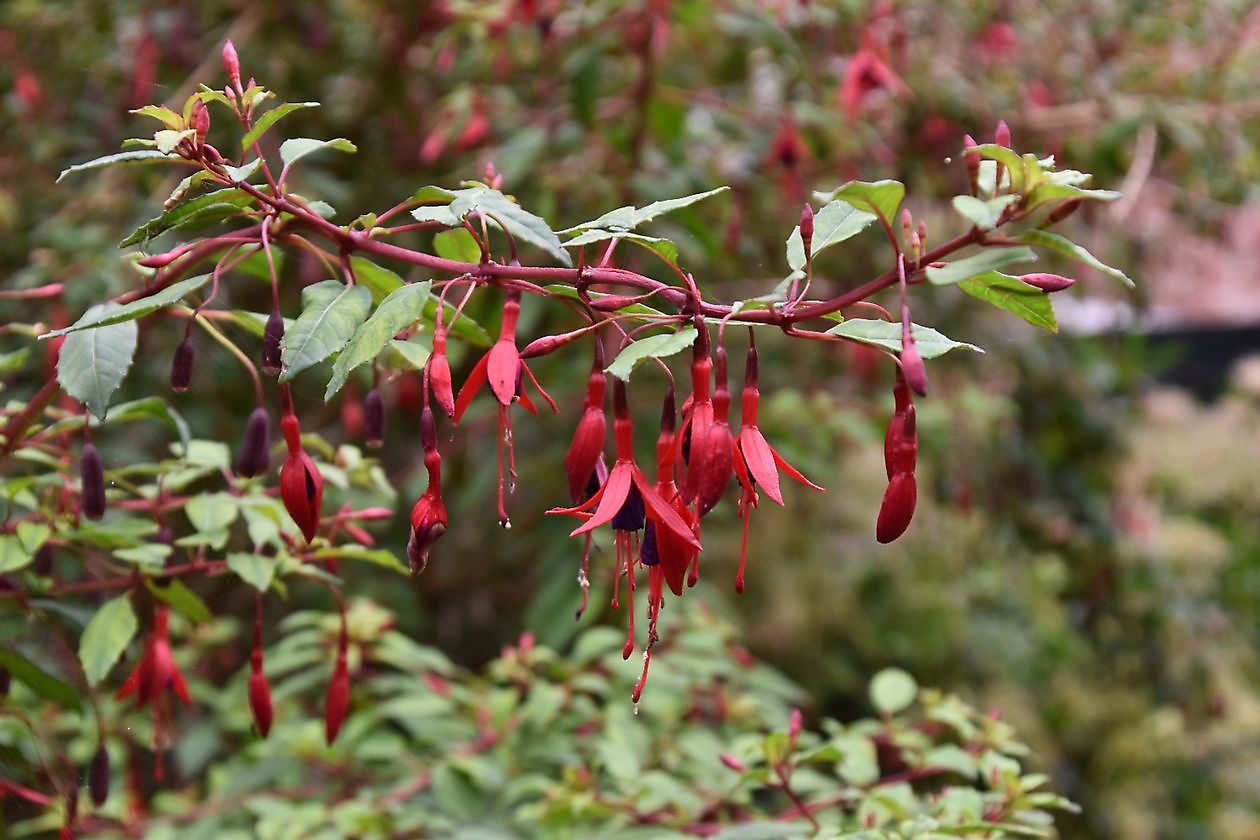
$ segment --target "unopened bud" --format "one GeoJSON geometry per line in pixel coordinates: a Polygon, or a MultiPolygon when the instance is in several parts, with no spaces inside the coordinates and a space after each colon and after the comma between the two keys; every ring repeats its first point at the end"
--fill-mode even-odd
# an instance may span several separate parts
{"type": "Polygon", "coordinates": [[[1011,132],[1005,120],[999,120],[994,135],[994,140],[995,144],[1007,148],[1011,148],[1011,132]]]}
{"type": "MultiPolygon", "coordinates": [[[[978,182],[981,159],[981,154],[977,151],[964,151],[963,155],[965,164],[968,174],[972,196],[978,193],[978,182]]],[[[978,145],[973,137],[969,134],[964,137],[964,149],[970,149],[978,145]]]]}
{"type": "Polygon", "coordinates": [[[1075,279],[1049,273],[1033,273],[1020,276],[1019,279],[1025,283],[1046,293],[1052,293],[1064,290],[1074,285],[1075,279]]]}
{"type": "Polygon", "coordinates": [[[1047,219],[1048,223],[1053,224],[1060,222],[1072,215],[1083,204],[1083,199],[1079,198],[1072,198],[1063,202],[1056,207],[1048,214],[1047,219]]]}
{"type": "Polygon", "coordinates": [[[105,488],[102,462],[96,447],[90,443],[86,443],[81,454],[80,467],[82,488],[81,492],[82,514],[91,520],[98,520],[103,516],[106,506],[105,488]]]}
{"type": "Polygon", "coordinates": [[[207,138],[211,123],[210,113],[204,102],[198,100],[194,105],[192,116],[192,126],[196,132],[198,146],[204,145],[207,138]]]}
{"type": "Polygon", "coordinates": [[[720,761],[727,767],[733,771],[743,773],[747,771],[747,766],[737,758],[727,753],[723,753],[719,755],[720,761]]]}
{"type": "Polygon", "coordinates": [[[911,234],[914,228],[912,214],[908,208],[903,208],[900,215],[900,220],[903,233],[903,242],[909,242],[911,234]]]}
{"type": "Polygon", "coordinates": [[[925,396],[927,392],[927,379],[925,366],[917,348],[911,329],[907,326],[903,328],[902,341],[902,349],[900,355],[901,369],[907,383],[913,391],[921,396],[925,396]]]}
{"type": "Polygon", "coordinates": [[[377,448],[383,445],[385,426],[385,411],[382,396],[377,388],[372,388],[368,393],[364,401],[364,414],[365,442],[368,447],[377,448]]]}
{"type": "Polygon", "coordinates": [[[806,257],[808,259],[812,252],[812,239],[814,232],[814,213],[810,204],[806,203],[802,208],[799,221],[802,240],[806,257]]]}
{"type": "Polygon", "coordinates": [[[236,466],[237,474],[244,477],[254,477],[264,473],[269,469],[271,440],[269,416],[265,408],[259,406],[251,414],[247,422],[243,439],[236,466]]]}
{"type": "Polygon", "coordinates": [[[104,804],[108,797],[110,785],[110,757],[105,745],[101,744],[93,757],[89,769],[89,790],[93,804],[99,808],[104,804]]]}
{"type": "Polygon", "coordinates": [[[170,377],[170,385],[173,390],[179,393],[187,391],[190,386],[194,356],[194,348],[191,335],[187,333],[174,352],[170,377]]]}
{"type": "Polygon", "coordinates": [[[227,39],[223,46],[221,56],[224,67],[233,86],[239,89],[241,86],[241,75],[239,60],[237,52],[231,40],[227,39]]]}
{"type": "Polygon", "coordinates": [[[902,473],[894,474],[888,485],[878,516],[876,531],[877,541],[884,544],[892,542],[904,533],[912,519],[916,505],[917,487],[914,473],[902,473]]]}
{"type": "Polygon", "coordinates": [[[264,371],[269,374],[279,374],[281,367],[281,344],[284,334],[284,323],[283,318],[278,308],[273,308],[264,328],[262,355],[262,366],[264,371]]]}
{"type": "Polygon", "coordinates": [[[33,572],[38,575],[46,577],[52,574],[54,566],[53,562],[54,558],[53,549],[49,543],[45,542],[37,550],[31,567],[33,572]]]}

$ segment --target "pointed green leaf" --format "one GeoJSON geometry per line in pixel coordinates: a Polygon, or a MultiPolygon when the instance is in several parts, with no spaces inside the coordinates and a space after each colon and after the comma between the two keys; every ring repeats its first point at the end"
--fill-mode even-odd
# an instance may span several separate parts
{"type": "Polygon", "coordinates": [[[966,293],[1017,315],[1032,325],[1056,334],[1058,328],[1050,296],[1046,293],[1027,284],[1015,277],[991,270],[957,284],[966,293]]]}
{"type": "Polygon", "coordinates": [[[404,341],[393,339],[388,342],[388,346],[394,354],[389,361],[395,367],[417,371],[422,371],[432,351],[415,341],[404,341]]]}
{"type": "Polygon", "coordinates": [[[95,686],[104,679],[130,643],[138,630],[138,623],[128,595],[124,594],[108,601],[99,608],[88,623],[81,638],[78,653],[89,684],[95,686]]]}
{"type": "Polygon", "coordinates": [[[1048,202],[1063,199],[1078,198],[1086,200],[1103,201],[1114,201],[1120,198],[1120,193],[1112,190],[1092,189],[1085,189],[1068,184],[1056,183],[1048,180],[1040,184],[1029,193],[1026,207],[1030,210],[1048,202]]]}
{"type": "Polygon", "coordinates": [[[402,575],[410,575],[408,568],[390,551],[346,545],[321,549],[313,553],[312,557],[316,559],[326,559],[335,558],[356,560],[371,563],[394,571],[402,575]]]}
{"type": "Polygon", "coordinates": [[[379,306],[369,319],[359,327],[334,363],[332,375],[323,398],[327,401],[341,389],[350,373],[359,366],[373,359],[397,333],[412,324],[421,317],[430,294],[431,281],[416,284],[406,285],[390,294],[379,306]]]}
{"type": "Polygon", "coordinates": [[[253,586],[261,592],[266,592],[274,579],[276,568],[276,562],[274,558],[268,557],[251,552],[231,552],[226,555],[225,559],[227,567],[247,583],[253,586]]]}
{"type": "Polygon", "coordinates": [[[227,188],[202,195],[178,204],[140,226],[119,243],[120,248],[127,247],[143,240],[151,239],[167,231],[188,227],[209,225],[240,214],[245,207],[252,205],[254,198],[238,188],[227,188]]]}
{"type": "Polygon", "coordinates": [[[81,708],[78,692],[70,685],[45,673],[19,653],[8,649],[0,648],[0,666],[9,672],[12,678],[24,683],[30,690],[42,699],[53,701],[65,708],[77,711],[81,708]]]}
{"type": "MultiPolygon", "coordinates": [[[[67,335],[58,358],[58,381],[67,394],[85,404],[92,413],[102,419],[106,416],[109,402],[132,363],[137,344],[138,330],[133,320],[67,335]]],[[[111,303],[97,305],[88,310],[80,320],[90,321],[110,314],[123,307],[111,303]]]]}
{"type": "Polygon", "coordinates": [[[472,213],[482,212],[495,219],[519,242],[527,242],[544,249],[565,266],[571,265],[571,259],[557,236],[542,218],[524,209],[499,191],[482,186],[458,190],[450,208],[458,220],[472,213]]]}
{"type": "MultiPolygon", "coordinates": [[[[814,220],[815,229],[811,245],[811,253],[815,255],[826,249],[858,234],[878,218],[874,214],[858,209],[846,201],[836,200],[828,203],[815,213],[814,220]]],[[[803,270],[806,263],[802,236],[798,225],[787,240],[787,258],[789,266],[793,271],[803,270]]]]}
{"type": "Polygon", "coordinates": [[[183,509],[189,521],[197,532],[212,533],[225,530],[236,520],[239,510],[235,498],[223,491],[209,494],[202,493],[192,497],[183,509]]]}
{"type": "MultiPolygon", "coordinates": [[[[368,288],[374,301],[380,303],[390,294],[405,285],[404,280],[396,273],[364,258],[352,256],[351,261],[358,283],[368,288]]],[[[455,319],[455,305],[445,301],[443,323],[449,334],[478,347],[489,347],[492,343],[489,334],[475,321],[463,312],[455,319]]],[[[427,322],[434,324],[437,312],[438,298],[430,297],[425,304],[424,317],[427,322]]]]}
{"type": "MultiPolygon", "coordinates": [[[[897,352],[901,351],[901,324],[897,322],[869,319],[849,319],[827,330],[828,333],[897,352]]],[[[916,348],[923,359],[933,359],[959,347],[984,353],[978,346],[952,340],[934,329],[914,324],[912,330],[916,348]]]]}
{"type": "Polygon", "coordinates": [[[241,147],[243,151],[247,151],[279,120],[291,113],[303,109],[319,107],[321,103],[315,102],[300,102],[296,103],[285,103],[278,105],[265,113],[256,121],[250,131],[242,138],[241,147]]]}
{"type": "MultiPolygon", "coordinates": [[[[552,284],[543,288],[550,296],[575,300],[581,300],[580,296],[574,287],[561,284],[552,284]]],[[[665,316],[661,311],[641,303],[636,303],[616,310],[621,313],[654,316],[665,316]]],[[[588,292],[589,298],[593,301],[609,296],[610,293],[588,292]]]]}
{"type": "Polygon", "coordinates": [[[1022,193],[1024,184],[1024,161],[1017,153],[1010,149],[996,144],[982,144],[965,151],[978,151],[982,157],[1002,164],[1006,174],[1009,178],[1010,190],[1014,193],[1022,193]]]}
{"type": "Polygon", "coordinates": [[[995,247],[986,249],[972,256],[950,262],[939,268],[930,266],[925,270],[929,281],[937,285],[953,284],[1002,267],[1014,263],[1036,261],[1036,254],[1028,247],[995,247]]]}
{"type": "Polygon", "coordinates": [[[434,239],[434,249],[438,256],[443,258],[467,263],[478,264],[481,260],[481,250],[477,242],[469,231],[462,227],[458,227],[435,234],[434,239]]]}
{"type": "Polygon", "coordinates": [[[140,108],[130,110],[129,113],[152,118],[162,123],[167,129],[176,130],[183,130],[186,124],[182,116],[166,106],[147,105],[140,108]]]}
{"type": "Polygon", "coordinates": [[[169,155],[155,149],[141,149],[113,154],[101,157],[79,164],[73,165],[63,170],[56,179],[58,183],[69,174],[111,166],[118,164],[146,164],[182,160],[176,156],[169,155]]]}
{"type": "Polygon", "coordinates": [[[655,201],[641,208],[636,208],[630,205],[623,206],[604,214],[597,219],[568,228],[559,232],[565,234],[577,233],[594,229],[632,230],[660,216],[692,205],[729,190],[729,186],[721,186],[707,191],[677,198],[655,201]]]}
{"type": "Polygon", "coordinates": [[[581,246],[609,240],[615,238],[634,243],[654,252],[671,262],[677,262],[678,252],[676,244],[668,239],[648,236],[624,230],[589,229],[564,243],[565,247],[581,246]]]}
{"type": "Polygon", "coordinates": [[[1019,197],[1015,195],[1003,195],[986,201],[969,196],[955,196],[952,201],[954,209],[979,229],[987,231],[993,229],[997,226],[1002,213],[1009,205],[1017,201],[1019,197]]]}
{"type": "Polygon", "coordinates": [[[158,150],[165,154],[171,154],[179,144],[185,140],[191,140],[196,137],[196,129],[175,130],[168,129],[156,131],[154,138],[158,150]]]}
{"type": "Polygon", "coordinates": [[[1124,272],[1102,262],[1085,248],[1058,234],[1047,231],[1034,229],[1025,231],[1017,238],[1024,242],[1050,248],[1085,263],[1099,271],[1123,282],[1127,286],[1132,288],[1136,285],[1124,272]]]}
{"type": "Polygon", "coordinates": [[[224,164],[224,171],[233,182],[238,183],[245,183],[260,169],[262,162],[262,158],[258,157],[239,167],[224,164]]]}
{"type": "Polygon", "coordinates": [[[605,368],[605,372],[627,382],[633,370],[642,361],[652,358],[661,358],[673,355],[693,345],[697,337],[697,331],[692,327],[687,327],[676,332],[653,335],[635,341],[624,348],[617,356],[612,363],[605,368]]]}
{"type": "Polygon", "coordinates": [[[426,205],[412,209],[411,214],[416,221],[423,222],[437,222],[449,227],[459,226],[459,221],[448,205],[426,205]]]}
{"type": "Polygon", "coordinates": [[[193,623],[199,624],[212,620],[213,615],[204,601],[178,579],[168,578],[160,585],[150,578],[145,581],[147,589],[158,600],[170,606],[193,623]]]}
{"type": "Polygon", "coordinates": [[[842,199],[858,209],[874,213],[887,224],[892,225],[905,194],[905,186],[901,183],[892,179],[873,182],[851,181],[829,192],[814,192],[814,198],[827,202],[836,199],[842,199]]]}
{"type": "Polygon", "coordinates": [[[210,281],[212,275],[204,274],[182,280],[148,296],[124,305],[111,304],[94,306],[70,326],[43,334],[41,338],[46,339],[81,331],[132,321],[163,307],[177,302],[190,293],[200,288],[210,281]]]}
{"type": "Polygon", "coordinates": [[[308,138],[291,138],[282,143],[280,149],[280,155],[285,167],[289,167],[298,160],[311,154],[326,149],[331,149],[348,153],[353,153],[357,151],[356,145],[344,138],[338,138],[330,140],[320,140],[308,138]]]}
{"type": "Polygon", "coordinates": [[[18,571],[30,565],[34,559],[34,550],[28,549],[16,534],[0,534],[0,575],[18,571]]]}
{"type": "Polygon", "coordinates": [[[281,383],[288,382],[301,371],[318,363],[343,348],[371,310],[371,293],[361,285],[347,285],[335,280],[328,280],[306,287],[302,292],[303,311],[282,340],[282,361],[284,368],[278,379],[281,383]]]}

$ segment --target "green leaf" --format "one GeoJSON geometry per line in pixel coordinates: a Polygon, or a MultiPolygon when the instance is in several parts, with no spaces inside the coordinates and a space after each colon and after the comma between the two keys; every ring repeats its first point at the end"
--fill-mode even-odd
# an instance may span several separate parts
{"type": "Polygon", "coordinates": [[[250,552],[231,552],[226,555],[226,564],[229,569],[247,583],[253,586],[261,592],[266,592],[274,579],[276,568],[275,559],[250,552]]]}
{"type": "Polygon", "coordinates": [[[119,243],[120,249],[155,237],[165,232],[186,227],[206,226],[240,214],[244,208],[252,204],[254,199],[243,191],[236,188],[229,188],[214,191],[180,203],[140,226],[119,243]]]}
{"type": "Polygon", "coordinates": [[[1017,315],[1032,325],[1056,334],[1058,328],[1050,296],[1046,293],[1027,284],[1015,277],[994,271],[985,273],[959,283],[959,288],[966,293],[1017,315]]]}
{"type": "Polygon", "coordinates": [[[154,136],[157,148],[161,153],[170,154],[182,142],[196,137],[196,129],[189,128],[182,130],[165,129],[157,131],[154,136]]]}
{"type": "Polygon", "coordinates": [[[1030,192],[1027,201],[1027,209],[1031,210],[1045,203],[1061,199],[1079,198],[1084,200],[1107,201],[1114,201],[1120,198],[1120,193],[1116,191],[1097,189],[1085,189],[1069,184],[1057,183],[1047,180],[1036,187],[1030,192]]]}
{"type": "Polygon", "coordinates": [[[81,638],[78,653],[89,684],[95,686],[104,679],[130,643],[138,629],[138,624],[128,593],[109,600],[99,608],[87,625],[81,638]]]}
{"type": "Polygon", "coordinates": [[[320,102],[299,102],[297,103],[283,103],[268,111],[257,120],[251,129],[241,140],[242,151],[247,151],[278,121],[289,114],[302,109],[320,107],[320,102]]]}
{"type": "Polygon", "coordinates": [[[791,838],[803,838],[811,836],[813,829],[808,823],[799,822],[759,821],[746,821],[737,826],[726,829],[715,835],[711,835],[712,840],[787,840],[791,838]]]}
{"type": "Polygon", "coordinates": [[[729,190],[729,186],[722,186],[707,191],[677,198],[656,201],[638,209],[629,204],[608,212],[594,220],[571,227],[559,232],[566,234],[576,233],[596,229],[616,229],[622,232],[631,230],[662,215],[694,204],[729,190]]]}
{"type": "Polygon", "coordinates": [[[641,362],[647,359],[671,356],[693,345],[697,337],[697,330],[693,327],[687,327],[676,332],[659,334],[640,339],[626,346],[604,371],[624,381],[628,381],[633,369],[641,362]]]}
{"type": "Polygon", "coordinates": [[[371,563],[394,571],[404,575],[410,575],[408,568],[390,551],[369,549],[357,546],[337,546],[339,547],[324,548],[314,552],[311,556],[316,559],[324,559],[335,558],[356,560],[371,563]]]}
{"type": "Polygon", "coordinates": [[[102,168],[118,164],[146,164],[181,160],[177,156],[165,154],[155,149],[143,149],[112,154],[101,157],[79,164],[72,165],[61,172],[57,179],[58,183],[68,175],[79,172],[102,168]]]}
{"type": "Polygon", "coordinates": [[[457,227],[460,223],[448,205],[427,205],[412,209],[411,214],[416,221],[423,222],[437,222],[448,227],[457,227]]]}
{"type": "Polygon", "coordinates": [[[1104,263],[1083,247],[1060,235],[1046,230],[1025,230],[1018,238],[1022,241],[1032,245],[1047,247],[1074,258],[1090,266],[1099,271],[1123,282],[1127,286],[1132,288],[1136,285],[1124,272],[1104,263]]]}
{"type": "Polygon", "coordinates": [[[925,270],[929,281],[937,285],[953,284],[1002,267],[1014,263],[1036,261],[1036,254],[1028,247],[996,247],[986,249],[972,256],[950,262],[939,268],[930,266],[925,270]]]}
{"type": "Polygon", "coordinates": [[[278,379],[281,383],[288,382],[301,371],[327,358],[344,347],[367,316],[372,304],[370,291],[360,285],[348,285],[336,280],[328,280],[306,287],[302,293],[303,311],[282,340],[282,360],[284,368],[278,379]]]}
{"type": "Polygon", "coordinates": [[[357,152],[356,146],[348,140],[343,138],[338,138],[331,140],[320,140],[308,138],[292,138],[281,143],[280,154],[283,164],[287,168],[297,161],[313,153],[326,149],[331,149],[349,153],[357,152]]]}
{"type": "MultiPolygon", "coordinates": [[[[188,425],[179,413],[159,397],[148,397],[116,405],[110,416],[110,424],[147,419],[153,419],[159,421],[169,430],[179,436],[181,442],[187,442],[190,433],[188,425]]],[[[54,434],[81,430],[87,422],[93,428],[99,427],[103,421],[95,417],[86,418],[82,415],[73,415],[57,421],[45,430],[45,434],[54,434]]]]}
{"type": "Polygon", "coordinates": [[[890,180],[882,180],[874,182],[851,181],[829,192],[815,192],[813,197],[824,202],[836,199],[842,199],[858,209],[874,213],[883,220],[885,224],[892,225],[905,194],[905,187],[901,182],[890,180]]]}
{"type": "Polygon", "coordinates": [[[147,105],[140,108],[130,110],[129,113],[152,118],[162,123],[167,129],[176,130],[184,130],[185,122],[182,116],[166,106],[147,105]]]}
{"type": "Polygon", "coordinates": [[[323,398],[327,401],[341,389],[350,373],[359,366],[373,359],[398,332],[411,325],[422,316],[425,305],[430,295],[431,281],[407,285],[394,291],[380,304],[375,313],[359,327],[334,363],[332,375],[323,398]]]}
{"type": "Polygon", "coordinates": [[[481,249],[470,232],[462,227],[458,227],[435,234],[434,239],[434,249],[438,256],[447,259],[468,263],[478,264],[481,259],[481,249]]]}
{"type": "Polygon", "coordinates": [[[34,558],[34,550],[28,550],[21,539],[16,535],[0,534],[0,574],[18,571],[30,565],[34,558]]]}
{"type": "Polygon", "coordinates": [[[209,494],[200,494],[193,496],[183,508],[185,514],[196,531],[203,533],[214,533],[226,530],[236,520],[239,510],[236,499],[223,491],[209,494]]]}
{"type": "MultiPolygon", "coordinates": [[[[814,255],[859,233],[878,218],[874,214],[859,210],[844,200],[827,202],[814,216],[814,232],[810,251],[814,255]]],[[[798,224],[787,240],[787,258],[789,266],[794,272],[803,270],[806,264],[803,240],[798,224]]]]}
{"type": "MultiPolygon", "coordinates": [[[[132,363],[137,344],[138,330],[133,320],[66,336],[58,360],[58,381],[67,394],[85,404],[90,412],[104,420],[110,400],[132,363]]],[[[87,311],[79,321],[91,321],[113,313],[122,308],[116,304],[97,304],[87,311]]]]}
{"type": "MultiPolygon", "coordinates": [[[[364,258],[352,257],[351,261],[358,283],[368,288],[374,301],[380,303],[390,294],[405,285],[404,280],[396,273],[364,258]]],[[[443,324],[451,334],[477,347],[489,347],[492,342],[488,333],[475,321],[463,312],[455,319],[455,306],[447,301],[444,305],[443,324]]],[[[430,297],[425,304],[424,317],[430,324],[435,322],[438,303],[437,297],[430,297]]]]}
{"type": "Polygon", "coordinates": [[[872,680],[869,689],[869,693],[872,704],[881,714],[890,715],[901,711],[914,702],[918,692],[917,683],[911,675],[898,668],[886,668],[877,673],[872,680]]]}
{"type": "Polygon", "coordinates": [[[238,167],[225,164],[223,167],[225,172],[232,181],[236,183],[245,183],[260,169],[263,161],[260,157],[238,167]]]}
{"type": "Polygon", "coordinates": [[[179,281],[153,294],[124,305],[110,304],[93,306],[73,324],[62,329],[50,331],[40,337],[46,339],[81,331],[131,321],[178,301],[191,292],[200,288],[210,281],[212,275],[206,274],[179,281]]]}
{"type": "MultiPolygon", "coordinates": [[[[849,319],[829,329],[828,333],[897,352],[901,351],[901,323],[870,319],[849,319]]],[[[954,341],[932,328],[912,324],[912,332],[916,347],[923,359],[933,359],[959,347],[979,352],[985,352],[980,348],[971,344],[954,341]]]]}
{"type": "Polygon", "coordinates": [[[212,620],[213,615],[203,600],[177,579],[168,578],[161,585],[150,579],[145,581],[147,588],[156,599],[172,607],[190,621],[199,624],[212,620]]]}
{"type": "Polygon", "coordinates": [[[132,547],[116,549],[112,553],[113,557],[135,565],[147,570],[156,571],[162,568],[166,559],[173,550],[171,546],[161,543],[148,543],[132,547]]]}
{"type": "MultiPolygon", "coordinates": [[[[582,299],[577,290],[572,286],[557,284],[552,284],[543,288],[550,296],[576,300],[582,299]]],[[[641,303],[636,303],[617,309],[621,313],[654,316],[662,316],[665,314],[658,310],[641,303]]],[[[593,301],[610,296],[610,293],[588,292],[588,297],[593,301]]]]}
{"type": "MultiPolygon", "coordinates": [[[[1002,164],[1009,177],[1011,192],[1022,193],[1024,184],[1024,161],[1017,153],[1010,149],[996,144],[982,144],[965,151],[978,151],[982,157],[1002,164]]],[[[1000,183],[995,187],[1000,188],[1000,183]]]]}
{"type": "Polygon", "coordinates": [[[581,246],[615,238],[637,244],[658,254],[670,262],[676,262],[678,255],[677,245],[670,240],[662,238],[648,236],[623,230],[589,229],[564,243],[565,247],[581,246]]]}
{"type": "Polygon", "coordinates": [[[0,648],[0,666],[7,670],[11,677],[23,683],[40,698],[55,702],[65,708],[76,711],[80,710],[81,706],[77,691],[70,685],[43,672],[29,660],[14,651],[0,648]]]}
{"type": "Polygon", "coordinates": [[[986,201],[970,196],[955,196],[952,201],[955,210],[979,229],[987,231],[996,228],[1003,211],[1011,204],[1017,201],[1019,197],[1015,195],[1003,195],[986,201]]]}
{"type": "Polygon", "coordinates": [[[572,265],[571,259],[557,236],[542,218],[526,210],[499,191],[482,186],[458,190],[450,207],[456,218],[461,219],[473,213],[483,212],[497,220],[517,241],[524,241],[544,249],[565,266],[572,265]]]}
{"type": "Polygon", "coordinates": [[[429,349],[416,342],[391,339],[388,343],[388,347],[397,355],[390,360],[394,367],[398,367],[415,371],[422,371],[431,353],[429,349]]]}

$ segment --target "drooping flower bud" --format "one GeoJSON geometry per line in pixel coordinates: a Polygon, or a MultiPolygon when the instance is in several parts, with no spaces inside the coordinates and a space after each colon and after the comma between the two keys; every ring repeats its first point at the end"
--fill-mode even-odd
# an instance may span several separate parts
{"type": "Polygon", "coordinates": [[[877,519],[876,536],[880,543],[889,543],[901,536],[910,524],[916,506],[916,480],[913,473],[902,472],[894,475],[886,490],[877,519]]]}
{"type": "Polygon", "coordinates": [[[455,402],[450,365],[446,353],[446,331],[439,325],[435,330],[433,341],[433,350],[428,361],[426,374],[428,378],[431,392],[439,407],[452,421],[455,413],[455,402]]]}
{"type": "Polygon", "coordinates": [[[291,412],[282,416],[282,427],[288,446],[289,453],[282,467],[280,477],[280,496],[287,510],[308,542],[312,540],[317,532],[321,513],[323,480],[314,463],[301,446],[298,420],[291,412]]]}
{"type": "Polygon", "coordinates": [[[1020,280],[1033,287],[1047,293],[1052,293],[1064,290],[1074,285],[1075,279],[1051,273],[1033,273],[1019,276],[1020,280]]]}
{"type": "Polygon", "coordinates": [[[186,334],[174,352],[170,376],[170,386],[175,392],[182,393],[187,391],[190,387],[194,355],[194,348],[191,334],[186,334]]]}
{"type": "Polygon", "coordinates": [[[447,529],[447,515],[441,493],[441,457],[436,445],[436,425],[432,410],[426,406],[421,414],[421,433],[425,464],[429,478],[429,485],[413,507],[410,518],[411,530],[407,547],[409,567],[412,575],[418,575],[426,568],[430,550],[447,529]]]}
{"type": "Polygon", "coordinates": [[[110,757],[105,745],[100,744],[89,766],[89,790],[93,804],[99,808],[104,804],[108,797],[110,785],[110,757]]]}
{"type": "Polygon", "coordinates": [[[84,444],[80,461],[81,483],[81,504],[82,514],[91,520],[99,520],[104,514],[106,506],[106,496],[102,461],[96,448],[91,442],[84,444]]]}
{"type": "Polygon", "coordinates": [[[247,421],[241,447],[238,456],[236,467],[237,474],[243,477],[255,477],[268,471],[270,461],[271,433],[269,416],[265,407],[259,406],[251,414],[247,421]]]}
{"type": "Polygon", "coordinates": [[[604,411],[606,380],[602,344],[597,340],[595,346],[595,356],[588,380],[588,389],[583,405],[582,415],[565,458],[565,467],[572,501],[576,504],[583,500],[586,488],[594,471],[606,439],[607,423],[604,411]]]}
{"type": "Polygon", "coordinates": [[[329,684],[326,699],[325,724],[326,742],[329,746],[334,742],[345,719],[349,708],[349,677],[347,663],[347,640],[344,626],[339,641],[337,657],[332,677],[329,684]]]}
{"type": "Polygon", "coordinates": [[[260,670],[251,671],[248,689],[249,704],[255,724],[261,738],[265,739],[268,735],[273,721],[273,708],[269,683],[264,672],[260,670]]]}
{"type": "Polygon", "coordinates": [[[223,65],[233,86],[239,90],[241,86],[241,73],[238,54],[231,40],[229,39],[225,41],[222,49],[221,56],[223,65]]]}
{"type": "Polygon", "coordinates": [[[377,448],[383,445],[385,428],[384,403],[378,388],[372,388],[365,398],[363,407],[364,413],[365,443],[368,447],[377,448]]]}
{"type": "Polygon", "coordinates": [[[34,573],[41,576],[46,577],[51,575],[54,569],[54,554],[52,544],[45,542],[40,546],[35,553],[31,568],[34,573]]]}
{"type": "Polygon", "coordinates": [[[273,308],[264,327],[262,354],[262,367],[265,372],[273,375],[280,373],[282,361],[281,344],[284,334],[284,320],[278,308],[273,308]]]}
{"type": "Polygon", "coordinates": [[[812,253],[812,239],[814,232],[814,213],[810,204],[806,203],[803,206],[800,216],[799,225],[806,258],[808,260],[812,253]]]}
{"type": "Polygon", "coordinates": [[[901,368],[906,381],[914,392],[924,397],[927,392],[927,379],[925,366],[917,348],[909,323],[905,321],[902,332],[902,347],[900,355],[901,368]]]}
{"type": "Polygon", "coordinates": [[[719,345],[715,354],[716,386],[712,395],[710,421],[705,423],[697,402],[693,407],[690,447],[690,461],[686,475],[685,496],[696,501],[697,515],[702,517],[710,511],[722,497],[734,472],[733,455],[734,442],[729,423],[730,394],[727,380],[726,349],[719,345]]]}

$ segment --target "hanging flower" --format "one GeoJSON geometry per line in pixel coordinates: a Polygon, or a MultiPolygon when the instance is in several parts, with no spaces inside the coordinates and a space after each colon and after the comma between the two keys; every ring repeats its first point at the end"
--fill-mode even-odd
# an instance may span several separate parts
{"type": "Polygon", "coordinates": [[[407,547],[407,552],[410,570],[413,575],[419,575],[427,565],[429,553],[436,542],[445,532],[447,527],[447,515],[441,493],[441,457],[436,445],[436,425],[432,410],[427,405],[421,413],[421,432],[425,463],[429,478],[428,486],[411,511],[411,532],[407,547]]]}
{"type": "Polygon", "coordinates": [[[286,386],[283,392],[284,408],[281,424],[288,450],[288,455],[282,467],[280,477],[280,496],[287,510],[308,542],[314,539],[319,525],[322,501],[323,479],[311,458],[305,452],[301,444],[299,422],[294,414],[286,386]]]}
{"type": "Polygon", "coordinates": [[[166,725],[170,718],[169,702],[163,702],[164,693],[169,689],[185,704],[190,704],[191,700],[185,680],[174,659],[169,640],[169,606],[159,605],[155,613],[154,627],[147,637],[140,660],[124,682],[116,696],[120,700],[136,695],[138,707],[152,706],[154,722],[153,742],[157,758],[154,773],[156,779],[161,780],[163,776],[161,746],[166,725]]]}

